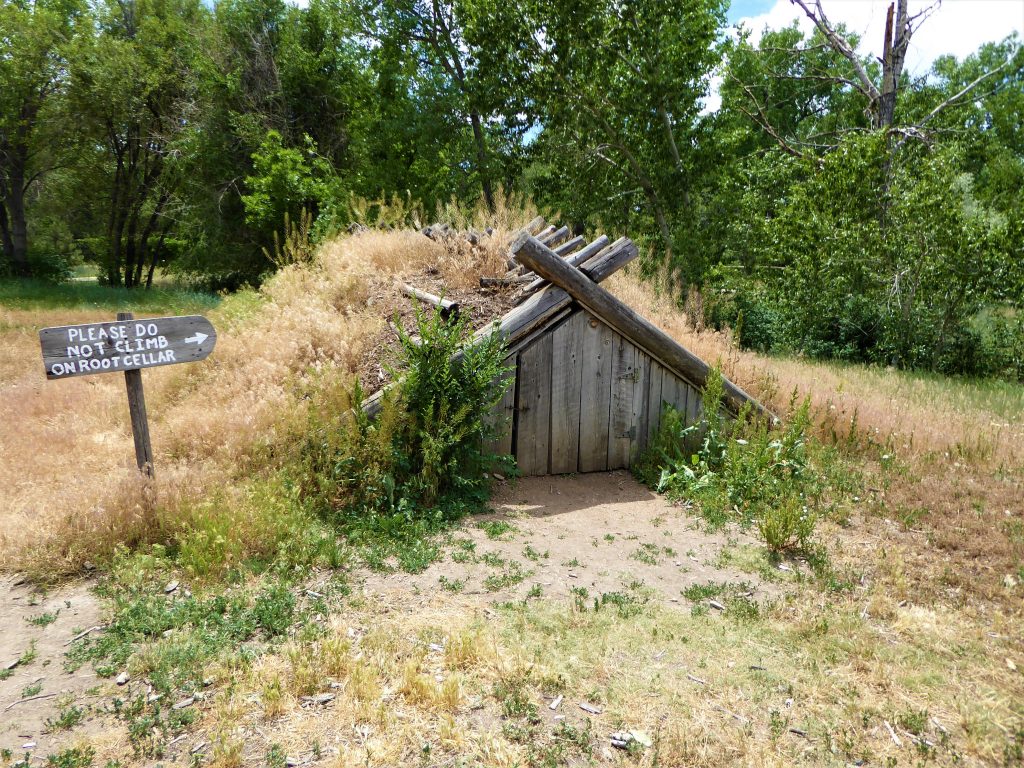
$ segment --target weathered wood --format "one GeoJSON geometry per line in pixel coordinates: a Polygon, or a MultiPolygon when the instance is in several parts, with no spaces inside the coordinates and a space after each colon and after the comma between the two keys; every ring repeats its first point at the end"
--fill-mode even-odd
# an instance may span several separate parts
{"type": "Polygon", "coordinates": [[[426,303],[438,309],[439,313],[444,320],[454,319],[458,317],[460,308],[458,303],[416,288],[408,284],[403,283],[401,289],[404,294],[419,301],[426,303]]]}
{"type": "MultiPolygon", "coordinates": [[[[708,365],[676,342],[672,338],[575,269],[568,266],[554,253],[527,233],[522,233],[512,244],[511,251],[521,263],[566,291],[575,299],[604,321],[697,387],[703,387],[710,369],[708,365]]],[[[743,403],[750,402],[758,412],[764,412],[763,407],[749,395],[729,380],[724,379],[725,406],[735,414],[743,403]]]]}
{"type": "Polygon", "coordinates": [[[586,322],[583,329],[583,355],[582,364],[579,467],[579,472],[602,471],[607,469],[608,459],[609,419],[612,376],[612,345],[616,334],[607,326],[589,313],[585,313],[586,322]]]}
{"type": "MultiPolygon", "coordinates": [[[[150,478],[154,478],[154,469],[153,458],[141,371],[137,369],[125,370],[125,378],[129,411],[134,443],[137,465],[140,471],[150,478]]],[[[118,322],[127,324],[134,319],[132,312],[118,312],[117,317],[118,322]]]]}
{"type": "MultiPolygon", "coordinates": [[[[605,249],[608,245],[608,236],[601,235],[594,241],[581,250],[570,254],[565,259],[566,263],[574,267],[598,256],[602,256],[605,249]]],[[[550,283],[543,278],[537,277],[531,272],[532,281],[523,289],[522,293],[524,300],[529,294],[550,283]]],[[[626,238],[621,238],[611,247],[624,246],[631,241],[626,238]]]]}
{"type": "Polygon", "coordinates": [[[631,423],[633,428],[630,444],[630,465],[639,454],[646,449],[648,442],[648,411],[649,383],[652,362],[649,355],[637,349],[636,354],[635,372],[631,423]]]}
{"type": "Polygon", "coordinates": [[[548,247],[553,249],[570,238],[571,234],[568,226],[562,226],[546,236],[537,238],[548,247]]]}
{"type": "MultiPolygon", "coordinates": [[[[496,331],[506,341],[510,350],[568,308],[572,303],[572,297],[561,288],[549,284],[544,288],[534,293],[524,302],[505,315],[499,322],[488,324],[475,332],[470,344],[478,343],[496,331]]],[[[617,243],[615,258],[606,259],[602,250],[582,264],[581,268],[587,268],[590,279],[596,282],[602,281],[638,256],[638,249],[630,240],[624,238],[617,243]],[[598,257],[602,261],[597,264],[598,257]]],[[[364,400],[362,406],[365,413],[372,418],[379,412],[385,395],[394,385],[390,384],[385,388],[380,390],[364,400]]]]}
{"type": "Polygon", "coordinates": [[[636,348],[627,340],[616,332],[612,344],[611,399],[610,403],[608,448],[608,470],[629,467],[633,423],[633,395],[635,380],[635,368],[636,348]]]}
{"type": "Polygon", "coordinates": [[[560,257],[564,258],[583,246],[587,240],[581,235],[573,238],[553,249],[560,257]]]}
{"type": "Polygon", "coordinates": [[[647,414],[648,444],[653,440],[660,427],[662,406],[663,402],[662,395],[663,377],[664,369],[658,361],[651,359],[650,376],[648,385],[647,414]]]}
{"type": "Polygon", "coordinates": [[[552,474],[574,473],[578,471],[583,350],[583,333],[588,320],[584,312],[576,312],[552,332],[551,427],[550,446],[552,474]]]}
{"type": "Polygon", "coordinates": [[[496,455],[510,455],[512,451],[512,440],[513,414],[515,406],[515,372],[517,361],[514,355],[505,360],[505,365],[511,368],[497,385],[504,387],[502,399],[495,405],[489,418],[489,425],[496,433],[493,438],[485,443],[484,449],[496,455]]]}
{"type": "Polygon", "coordinates": [[[546,334],[519,354],[518,381],[519,392],[518,401],[518,420],[516,438],[516,459],[520,472],[525,476],[548,474],[549,467],[549,442],[551,413],[552,334],[546,334]]]}
{"type": "Polygon", "coordinates": [[[46,376],[50,380],[97,373],[109,373],[204,360],[212,351],[216,341],[216,332],[210,322],[201,316],[185,316],[139,319],[45,328],[39,331],[39,336],[46,376]]]}
{"type": "MultiPolygon", "coordinates": [[[[549,237],[557,231],[557,227],[553,225],[549,225],[534,236],[537,239],[542,242],[546,242],[549,237]]],[[[514,253],[511,255],[514,257],[514,253]]]]}
{"type": "Polygon", "coordinates": [[[481,288],[498,287],[506,287],[530,283],[534,278],[528,275],[522,276],[504,277],[499,278],[493,277],[479,277],[479,283],[481,288]]]}
{"type": "Polygon", "coordinates": [[[546,222],[543,216],[537,216],[526,225],[524,229],[534,234],[543,230],[546,226],[546,222]]]}
{"type": "Polygon", "coordinates": [[[693,424],[699,424],[703,419],[702,392],[691,385],[687,384],[686,412],[687,416],[687,422],[693,424]]]}

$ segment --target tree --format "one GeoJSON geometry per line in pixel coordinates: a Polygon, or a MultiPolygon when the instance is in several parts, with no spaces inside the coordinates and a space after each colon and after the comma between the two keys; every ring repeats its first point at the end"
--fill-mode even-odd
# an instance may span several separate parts
{"type": "Polygon", "coordinates": [[[83,10],[78,0],[13,0],[0,6],[0,244],[5,259],[15,274],[29,274],[29,240],[26,199],[29,189],[60,161],[60,131],[50,124],[53,100],[65,86],[66,50],[83,10]]]}

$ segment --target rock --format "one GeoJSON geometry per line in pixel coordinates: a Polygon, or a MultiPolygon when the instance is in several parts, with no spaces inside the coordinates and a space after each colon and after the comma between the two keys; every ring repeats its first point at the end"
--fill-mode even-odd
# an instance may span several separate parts
{"type": "Polygon", "coordinates": [[[1011,589],[1017,586],[1017,581],[1012,574],[1006,574],[1003,579],[1003,583],[1005,587],[1011,589]]]}
{"type": "Polygon", "coordinates": [[[590,714],[597,715],[601,715],[603,710],[599,707],[589,703],[585,702],[581,702],[579,705],[580,709],[590,714]]]}
{"type": "Polygon", "coordinates": [[[128,683],[130,678],[126,671],[122,671],[115,679],[115,685],[122,686],[128,683]]]}
{"type": "Polygon", "coordinates": [[[713,599],[709,599],[708,603],[710,607],[720,611],[725,611],[725,606],[719,602],[713,599]]]}
{"type": "Polygon", "coordinates": [[[192,706],[195,702],[195,698],[191,696],[176,702],[172,707],[173,710],[181,710],[192,706]]]}
{"type": "Polygon", "coordinates": [[[23,744],[21,748],[24,750],[31,750],[36,748],[36,742],[32,741],[23,744]]]}
{"type": "Polygon", "coordinates": [[[171,580],[164,588],[164,594],[170,594],[177,590],[179,586],[179,582],[176,580],[171,580]]]}
{"type": "Polygon", "coordinates": [[[307,704],[322,705],[326,704],[335,699],[335,694],[325,693],[309,696],[302,696],[301,701],[307,704]]]}
{"type": "Polygon", "coordinates": [[[507,479],[506,478],[503,474],[497,472],[493,472],[492,476],[499,481],[503,482],[507,479]]]}
{"type": "Polygon", "coordinates": [[[552,702],[549,706],[549,709],[553,711],[557,710],[563,700],[563,696],[559,694],[552,702]]]}
{"type": "Polygon", "coordinates": [[[646,748],[653,746],[653,740],[644,731],[634,730],[629,734],[632,738],[632,740],[638,743],[642,746],[646,748]]]}

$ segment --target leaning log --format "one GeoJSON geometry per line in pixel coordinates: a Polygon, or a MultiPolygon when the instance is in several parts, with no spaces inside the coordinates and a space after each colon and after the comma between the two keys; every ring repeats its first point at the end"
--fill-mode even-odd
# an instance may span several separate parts
{"type": "MultiPolygon", "coordinates": [[[[594,257],[598,255],[603,257],[607,248],[607,253],[613,253],[619,249],[627,246],[631,242],[626,238],[621,238],[608,247],[608,237],[602,234],[594,241],[582,249],[564,258],[566,264],[572,267],[576,267],[594,257]]],[[[523,291],[524,298],[547,284],[547,280],[542,277],[534,277],[531,282],[527,284],[523,291]]]]}
{"type": "MultiPolygon", "coordinates": [[[[510,249],[518,261],[563,290],[601,320],[638,345],[694,386],[700,388],[705,386],[710,369],[708,365],[683,347],[661,330],[595,283],[591,272],[600,273],[607,256],[600,256],[577,271],[569,266],[552,251],[527,233],[522,233],[513,242],[510,249]]],[[[760,412],[764,412],[763,407],[742,389],[723,377],[727,408],[735,413],[743,403],[749,402],[760,412]]]]}

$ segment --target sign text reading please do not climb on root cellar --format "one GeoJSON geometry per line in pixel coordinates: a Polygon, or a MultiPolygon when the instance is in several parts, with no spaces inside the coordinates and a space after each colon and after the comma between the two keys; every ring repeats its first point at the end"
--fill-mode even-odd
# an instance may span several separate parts
{"type": "Polygon", "coordinates": [[[205,359],[213,349],[217,334],[209,321],[200,316],[185,316],[109,322],[46,328],[40,331],[40,340],[47,379],[57,379],[88,374],[119,372],[179,363],[196,362],[205,359]]]}

